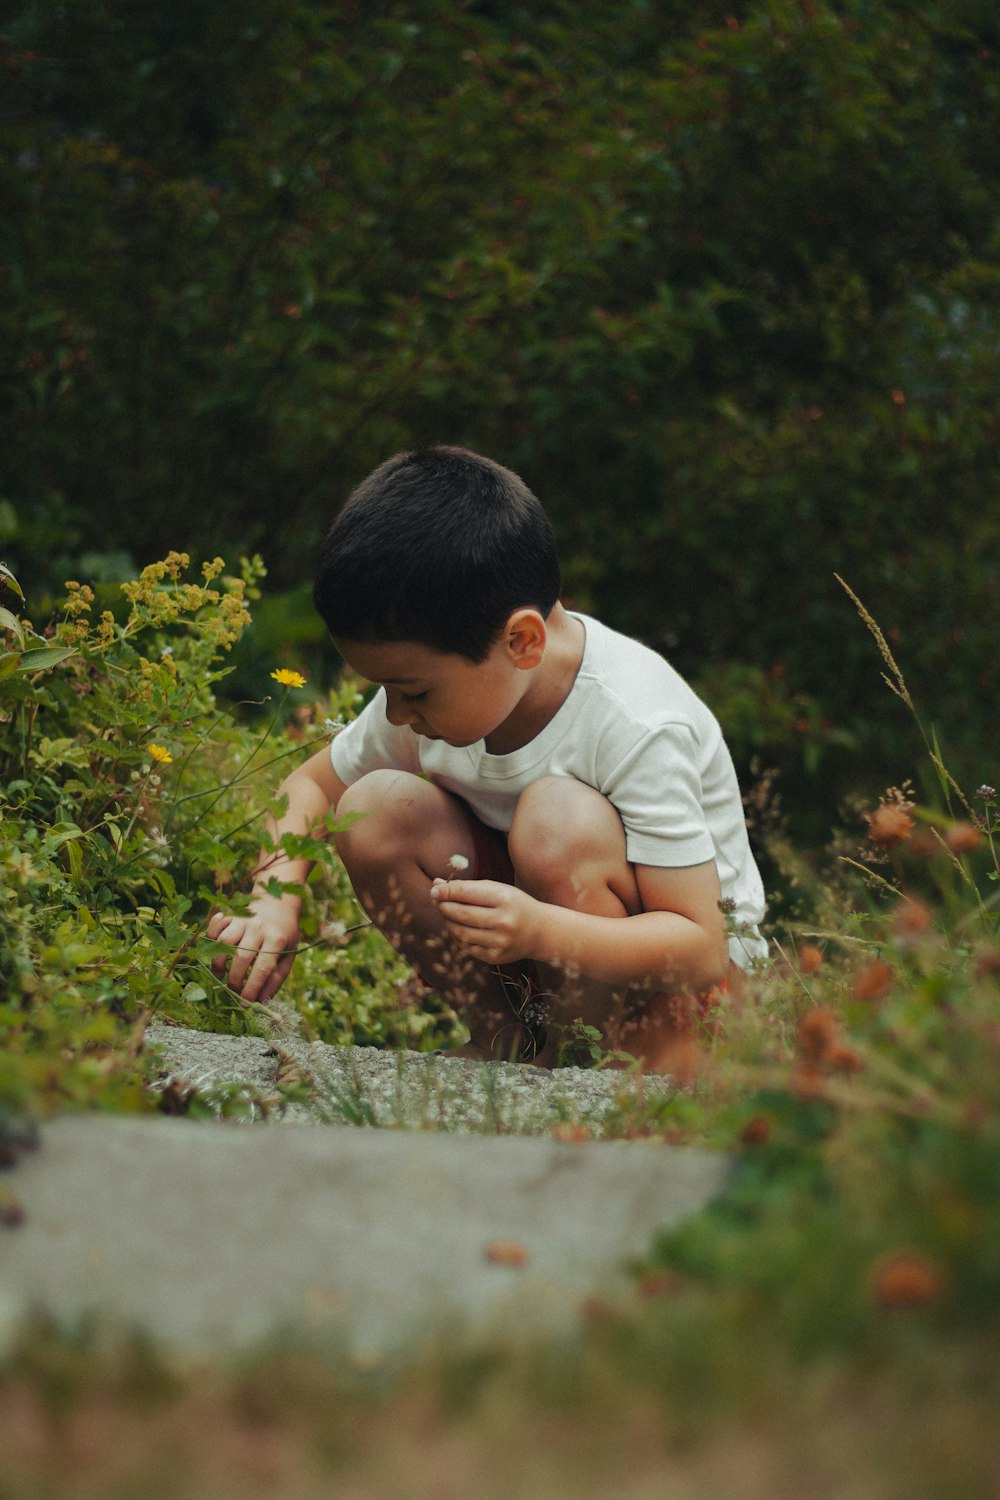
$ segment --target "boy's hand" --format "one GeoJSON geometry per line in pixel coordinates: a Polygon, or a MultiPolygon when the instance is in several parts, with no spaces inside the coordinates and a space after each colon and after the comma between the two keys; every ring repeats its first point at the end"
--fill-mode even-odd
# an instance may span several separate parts
{"type": "Polygon", "coordinates": [[[449,933],[469,956],[491,964],[499,964],[538,956],[544,905],[516,887],[490,880],[447,880],[434,879],[431,889],[431,897],[438,905],[449,933]]]}
{"type": "MultiPolygon", "coordinates": [[[[246,1001],[268,1003],[283,983],[291,969],[299,939],[299,903],[261,893],[255,897],[250,911],[244,915],[214,913],[206,930],[207,937],[237,948],[229,967],[228,986],[246,1001]]],[[[228,960],[226,954],[217,954],[212,961],[212,969],[218,978],[223,978],[228,960]]]]}

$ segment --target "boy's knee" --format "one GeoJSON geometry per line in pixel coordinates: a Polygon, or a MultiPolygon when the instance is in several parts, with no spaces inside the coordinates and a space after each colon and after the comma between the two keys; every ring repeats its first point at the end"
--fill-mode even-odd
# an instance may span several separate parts
{"type": "Polygon", "coordinates": [[[349,826],[337,832],[335,838],[338,853],[346,864],[362,859],[390,865],[410,848],[426,821],[427,813],[423,806],[427,784],[411,773],[390,769],[381,769],[369,773],[350,785],[343,794],[337,808],[337,818],[350,818],[349,826]]]}
{"type": "Polygon", "coordinates": [[[519,800],[509,839],[509,851],[519,884],[536,896],[563,904],[573,903],[581,891],[595,882],[617,884],[628,867],[624,831],[616,809],[608,799],[594,789],[569,778],[546,777],[528,787],[519,800]]]}

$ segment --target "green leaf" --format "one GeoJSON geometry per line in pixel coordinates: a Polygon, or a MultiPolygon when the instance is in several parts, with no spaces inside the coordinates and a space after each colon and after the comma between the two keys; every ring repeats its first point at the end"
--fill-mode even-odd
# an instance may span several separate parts
{"type": "Polygon", "coordinates": [[[13,613],[5,608],[0,607],[0,629],[11,631],[16,637],[20,646],[24,647],[24,632],[20,621],[13,613]]]}
{"type": "Polygon", "coordinates": [[[11,676],[17,671],[21,658],[20,653],[16,652],[0,653],[0,681],[11,676]]]}
{"type": "Polygon", "coordinates": [[[76,824],[68,821],[62,821],[53,825],[40,845],[40,854],[45,857],[49,857],[58,850],[71,841],[79,839],[84,836],[83,830],[76,824]]]}
{"type": "Polygon", "coordinates": [[[68,658],[79,654],[78,649],[74,647],[47,647],[24,652],[16,669],[19,673],[27,673],[47,669],[56,665],[68,658]]]}
{"type": "Polygon", "coordinates": [[[0,563],[0,587],[8,587],[24,602],[24,595],[22,590],[16,579],[10,569],[4,563],[0,563]]]}

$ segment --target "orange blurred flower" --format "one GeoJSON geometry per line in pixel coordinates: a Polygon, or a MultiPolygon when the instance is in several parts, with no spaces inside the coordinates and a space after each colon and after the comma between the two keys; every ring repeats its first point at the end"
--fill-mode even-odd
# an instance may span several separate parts
{"type": "Polygon", "coordinates": [[[905,1310],[928,1305],[940,1300],[945,1290],[945,1278],[939,1265],[932,1259],[916,1252],[902,1251],[882,1259],[872,1268],[871,1285],[874,1297],[883,1307],[893,1310],[905,1310]]]}
{"type": "Polygon", "coordinates": [[[521,1268],[526,1264],[528,1257],[524,1245],[517,1241],[511,1240],[498,1240],[490,1243],[486,1248],[485,1252],[487,1260],[494,1264],[517,1268],[521,1268]]]}
{"type": "Polygon", "coordinates": [[[798,954],[799,966],[802,973],[806,975],[814,975],[823,964],[823,953],[817,946],[809,944],[804,944],[799,949],[798,954]]]}
{"type": "Polygon", "coordinates": [[[770,1138],[772,1131],[772,1124],[769,1117],[760,1113],[752,1117],[744,1126],[739,1138],[745,1145],[758,1145],[765,1144],[770,1138]]]}
{"type": "Polygon", "coordinates": [[[907,807],[897,802],[884,802],[867,816],[869,840],[875,845],[886,848],[893,847],[906,841],[914,829],[914,820],[907,807]]]}
{"type": "Polygon", "coordinates": [[[891,991],[895,977],[894,972],[890,966],[882,960],[876,959],[865,964],[855,977],[852,992],[856,999],[870,1001],[883,999],[891,991]]]}
{"type": "Polygon", "coordinates": [[[893,927],[897,943],[902,947],[912,946],[932,928],[933,918],[930,909],[923,903],[913,898],[906,897],[896,908],[894,916],[893,927]]]}
{"type": "Polygon", "coordinates": [[[797,1035],[797,1048],[802,1058],[807,1064],[820,1065],[828,1061],[838,1044],[839,1023],[831,1010],[825,1007],[814,1007],[805,1014],[800,1022],[797,1035]]]}
{"type": "Polygon", "coordinates": [[[172,755],[166,748],[157,744],[149,743],[148,749],[151,759],[159,764],[168,765],[172,763],[174,759],[172,755]]]}
{"type": "Polygon", "coordinates": [[[978,849],[982,843],[982,833],[975,825],[969,822],[956,822],[948,830],[945,835],[945,842],[949,850],[956,854],[971,853],[978,849]]]}

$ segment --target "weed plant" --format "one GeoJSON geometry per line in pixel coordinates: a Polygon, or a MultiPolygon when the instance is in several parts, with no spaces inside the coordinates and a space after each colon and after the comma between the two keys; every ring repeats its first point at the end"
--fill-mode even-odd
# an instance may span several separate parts
{"type": "MultiPolygon", "coordinates": [[[[173,553],[98,600],[90,586],[71,580],[59,614],[36,627],[26,614],[20,584],[6,569],[0,579],[0,1106],[43,1109],[71,1104],[138,1109],[151,1105],[142,1085],[141,1037],[152,1014],[197,1028],[234,1033],[267,1031],[272,1017],[261,1007],[242,1004],[210,971],[215,945],[204,938],[205,920],[220,901],[240,909],[246,872],[255,865],[274,788],[297,761],[320,746],[360,701],[356,686],[348,683],[331,701],[309,702],[300,675],[279,667],[277,700],[263,704],[263,727],[251,728],[216,698],[227,655],[250,622],[249,608],[263,570],[259,560],[244,563],[240,576],[226,575],[220,558],[205,564],[194,582],[186,554],[173,553]]],[[[302,952],[287,990],[309,1035],[340,1042],[433,1047],[452,1036],[452,1020],[413,1006],[410,974],[363,917],[322,829],[318,838],[284,841],[318,861],[305,895],[302,952]]]]}

